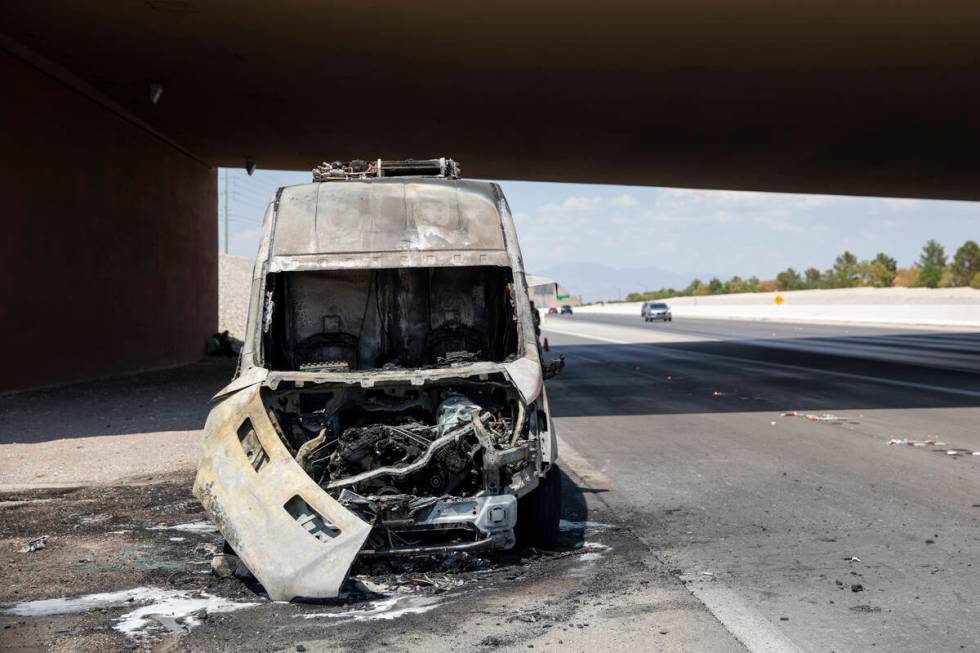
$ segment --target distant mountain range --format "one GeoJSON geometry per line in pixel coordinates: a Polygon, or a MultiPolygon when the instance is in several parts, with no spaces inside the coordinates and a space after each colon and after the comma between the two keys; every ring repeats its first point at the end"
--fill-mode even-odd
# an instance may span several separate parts
{"type": "Polygon", "coordinates": [[[623,299],[628,293],[655,290],[666,287],[678,289],[686,287],[696,275],[681,274],[653,267],[637,268],[618,268],[596,263],[573,262],[556,265],[549,268],[530,271],[536,274],[553,278],[574,296],[581,296],[584,302],[623,299]]]}

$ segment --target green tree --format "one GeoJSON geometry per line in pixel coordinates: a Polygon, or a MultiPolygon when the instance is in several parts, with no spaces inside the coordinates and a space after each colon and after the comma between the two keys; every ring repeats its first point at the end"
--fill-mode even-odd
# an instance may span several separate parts
{"type": "Polygon", "coordinates": [[[887,269],[883,264],[875,260],[861,262],[861,267],[862,285],[878,287],[891,287],[895,274],[887,269]]]}
{"type": "Polygon", "coordinates": [[[897,261],[893,258],[883,253],[879,252],[873,260],[873,262],[880,264],[893,274],[897,271],[897,261]]]}
{"type": "Polygon", "coordinates": [[[874,259],[869,261],[862,261],[861,266],[862,284],[878,287],[891,287],[894,283],[895,277],[897,270],[897,263],[895,259],[890,257],[883,253],[878,253],[874,259]]]}
{"type": "Polygon", "coordinates": [[[733,276],[726,284],[726,293],[740,293],[751,292],[751,289],[744,279],[737,275],[733,276]]]}
{"type": "Polygon", "coordinates": [[[722,294],[724,291],[724,285],[720,279],[716,278],[712,278],[709,282],[708,287],[709,294],[722,294]]]}
{"type": "Polygon", "coordinates": [[[832,275],[834,287],[846,288],[858,286],[861,281],[861,271],[859,262],[856,256],[849,251],[846,251],[835,259],[832,275]]]}
{"type": "Polygon", "coordinates": [[[955,253],[951,264],[952,280],[953,285],[958,286],[967,286],[980,271],[980,247],[974,240],[967,240],[955,253]]]}
{"type": "Polygon", "coordinates": [[[935,288],[939,286],[942,280],[943,272],[947,262],[946,256],[943,246],[935,240],[930,240],[923,246],[918,263],[919,273],[915,286],[935,288]]]}
{"type": "Polygon", "coordinates": [[[803,289],[805,286],[804,282],[799,273],[791,267],[777,274],[776,279],[776,288],[781,291],[803,289]]]}
{"type": "Polygon", "coordinates": [[[805,284],[806,288],[820,288],[822,276],[820,270],[811,267],[806,269],[804,273],[805,284]]]}
{"type": "Polygon", "coordinates": [[[685,289],[681,291],[681,294],[687,296],[694,295],[698,294],[698,289],[703,285],[699,278],[695,278],[685,289]]]}

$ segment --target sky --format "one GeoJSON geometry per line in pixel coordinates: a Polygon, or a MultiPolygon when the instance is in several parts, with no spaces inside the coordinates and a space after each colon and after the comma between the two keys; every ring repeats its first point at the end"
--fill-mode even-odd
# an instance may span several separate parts
{"type": "MultiPolygon", "coordinates": [[[[544,272],[559,265],[589,263],[618,268],[658,268],[687,279],[733,276],[771,278],[786,267],[827,269],[839,253],[849,249],[860,258],[872,258],[879,250],[897,259],[901,268],[913,264],[927,239],[938,239],[950,256],[966,239],[980,240],[980,203],[688,189],[500,181],[513,213],[527,271],[544,272]]],[[[278,186],[310,182],[310,172],[256,171],[251,178],[239,169],[228,169],[229,252],[236,255],[255,256],[264,208],[278,186]]],[[[219,170],[219,246],[224,249],[223,220],[226,169],[219,170]]]]}

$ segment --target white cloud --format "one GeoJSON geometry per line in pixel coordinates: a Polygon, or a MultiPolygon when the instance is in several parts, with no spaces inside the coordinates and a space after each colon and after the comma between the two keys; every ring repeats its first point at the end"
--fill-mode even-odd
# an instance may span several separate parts
{"type": "Polygon", "coordinates": [[[904,211],[917,210],[922,207],[925,201],[923,200],[900,198],[878,198],[877,202],[885,208],[894,211],[904,211]]]}
{"type": "MultiPolygon", "coordinates": [[[[685,275],[750,276],[771,277],[788,266],[825,268],[847,247],[861,257],[870,257],[883,250],[903,261],[912,258],[925,239],[942,237],[942,232],[964,233],[965,226],[922,220],[922,211],[928,210],[937,215],[960,215],[976,211],[975,204],[735,191],[632,188],[625,194],[608,187],[574,186],[572,192],[532,204],[525,203],[517,220],[523,250],[530,269],[543,269],[566,262],[597,262],[618,267],[658,267],[685,275]],[[915,208],[915,217],[898,209],[915,208]],[[888,207],[888,219],[878,213],[888,207]]],[[[555,195],[566,188],[560,184],[547,186],[555,195]]],[[[521,201],[519,195],[511,199],[512,207],[521,201]]]]}

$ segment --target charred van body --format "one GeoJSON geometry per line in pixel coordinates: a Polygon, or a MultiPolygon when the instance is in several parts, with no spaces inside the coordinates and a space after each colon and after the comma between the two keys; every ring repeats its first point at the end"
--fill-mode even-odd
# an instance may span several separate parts
{"type": "Polygon", "coordinates": [[[458,167],[449,159],[421,162],[358,162],[323,165],[315,173],[316,183],[279,189],[267,211],[253,277],[247,334],[236,379],[220,393],[207,423],[205,444],[194,491],[231,546],[274,599],[335,596],[353,560],[360,555],[400,555],[513,548],[519,536],[528,545],[550,547],[556,542],[560,505],[555,444],[521,257],[509,208],[497,185],[458,180],[458,167]]]}

